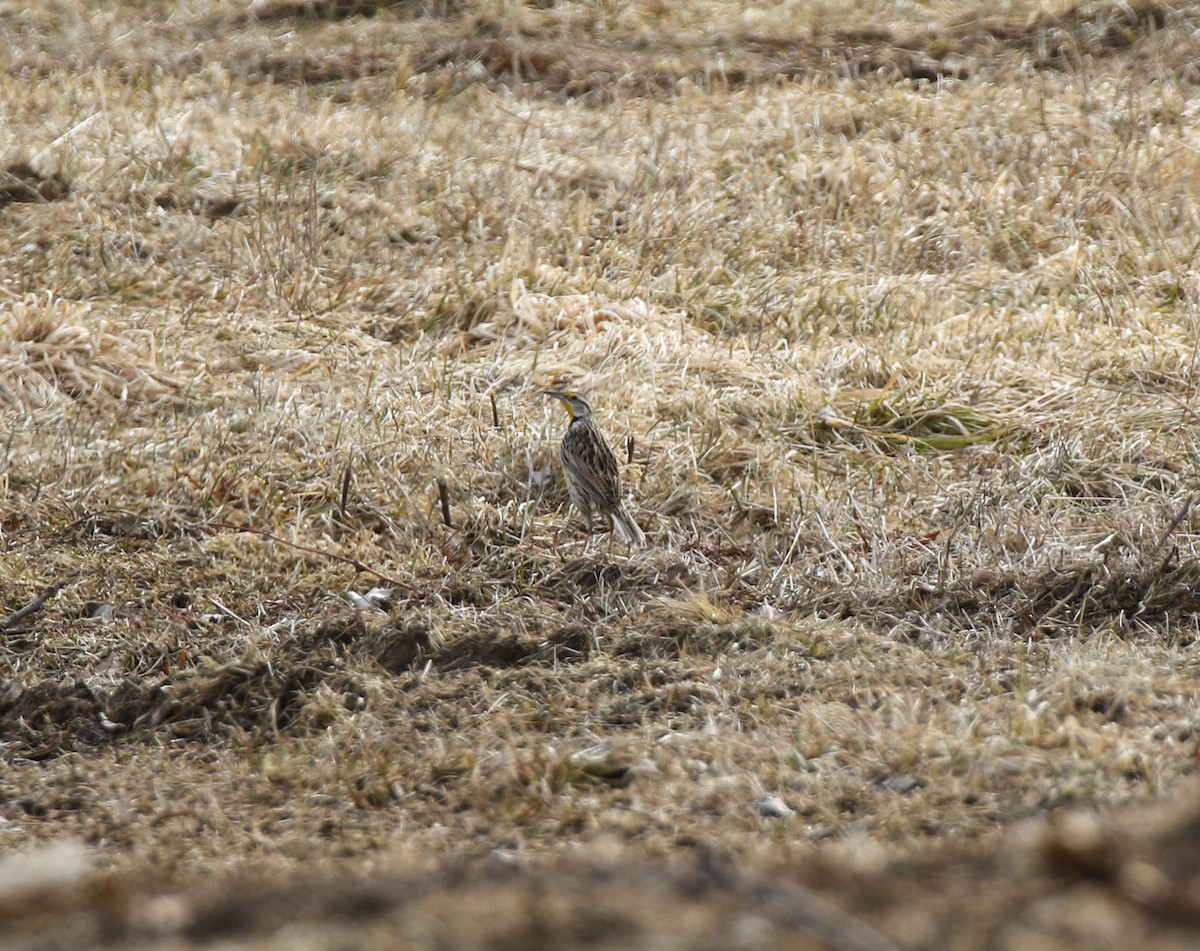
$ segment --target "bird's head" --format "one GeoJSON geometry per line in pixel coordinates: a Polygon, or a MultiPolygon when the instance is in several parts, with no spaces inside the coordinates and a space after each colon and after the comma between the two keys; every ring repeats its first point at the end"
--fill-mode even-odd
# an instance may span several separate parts
{"type": "Polygon", "coordinates": [[[587,401],[577,393],[572,391],[547,391],[545,395],[556,399],[562,402],[572,421],[581,418],[586,418],[592,414],[592,409],[587,401]]]}

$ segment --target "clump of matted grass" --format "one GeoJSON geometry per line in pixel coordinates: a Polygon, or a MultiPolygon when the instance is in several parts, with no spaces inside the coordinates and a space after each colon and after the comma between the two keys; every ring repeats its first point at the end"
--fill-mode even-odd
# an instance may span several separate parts
{"type": "Polygon", "coordinates": [[[130,401],[158,400],[178,392],[179,382],[158,364],[153,334],[147,332],[117,328],[91,308],[63,301],[43,303],[21,302],[0,315],[0,401],[25,409],[47,407],[64,401],[102,398],[130,401]]]}
{"type": "Polygon", "coordinates": [[[910,393],[896,391],[889,385],[876,390],[839,390],[830,404],[815,414],[813,424],[814,436],[820,438],[821,433],[860,440],[885,452],[905,448],[917,451],[950,452],[997,441],[1010,433],[1014,427],[981,406],[971,406],[925,391],[910,393]]]}

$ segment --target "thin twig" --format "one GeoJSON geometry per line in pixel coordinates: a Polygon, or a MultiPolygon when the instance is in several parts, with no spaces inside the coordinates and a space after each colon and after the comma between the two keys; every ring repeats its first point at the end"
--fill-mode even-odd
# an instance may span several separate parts
{"type": "Polygon", "coordinates": [[[58,581],[43,589],[33,600],[0,621],[0,631],[9,631],[24,620],[42,609],[48,600],[57,595],[67,582],[58,581]]]}
{"type": "MultiPolygon", "coordinates": [[[[1165,544],[1187,515],[1194,500],[1194,496],[1189,495],[1178,512],[1173,518],[1150,553],[1152,555],[1158,552],[1165,544]]],[[[1173,547],[1167,554],[1159,566],[1157,573],[1161,575],[1165,571],[1170,560],[1173,556],[1175,551],[1173,547]]]]}
{"type": "Polygon", "coordinates": [[[627,465],[632,465],[635,453],[635,439],[633,434],[629,434],[626,439],[627,461],[627,465]]]}
{"type": "Polygon", "coordinates": [[[349,492],[350,492],[352,477],[352,460],[349,460],[346,465],[342,481],[340,500],[340,514],[345,517],[347,509],[349,492]]]}
{"type": "Polygon", "coordinates": [[[499,429],[501,428],[500,421],[496,399],[494,394],[490,394],[490,399],[494,428],[499,429]]]}
{"type": "Polygon", "coordinates": [[[358,572],[370,575],[388,584],[403,588],[415,594],[421,593],[416,587],[392,578],[348,556],[290,541],[265,530],[248,526],[218,521],[209,523],[211,528],[254,534],[271,540],[294,549],[319,556],[351,566],[358,572]]]}
{"type": "Polygon", "coordinates": [[[443,520],[447,528],[453,528],[452,524],[447,482],[443,476],[435,477],[438,488],[440,502],[443,520]]]}

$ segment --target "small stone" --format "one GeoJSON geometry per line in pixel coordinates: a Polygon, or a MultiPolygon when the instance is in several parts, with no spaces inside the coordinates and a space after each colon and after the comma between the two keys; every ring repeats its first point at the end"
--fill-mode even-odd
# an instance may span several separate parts
{"type": "Polygon", "coordinates": [[[114,622],[115,618],[115,609],[113,605],[109,603],[93,602],[87,602],[84,606],[84,619],[96,621],[101,624],[110,624],[114,622]]]}
{"type": "Polygon", "coordinates": [[[774,796],[765,796],[752,801],[752,807],[759,817],[787,819],[794,815],[795,810],[788,806],[781,798],[774,796]]]}
{"type": "Polygon", "coordinates": [[[906,774],[898,774],[884,778],[879,785],[891,792],[899,794],[905,794],[914,790],[922,786],[922,782],[906,774]]]}
{"type": "Polygon", "coordinates": [[[51,896],[71,894],[91,871],[91,858],[83,844],[75,840],[61,840],[32,850],[6,855],[0,862],[0,903],[13,907],[38,899],[44,900],[51,896]]]}
{"type": "Polygon", "coordinates": [[[380,607],[386,607],[391,605],[395,601],[396,591],[395,587],[372,587],[364,596],[366,600],[370,603],[380,607]]]}

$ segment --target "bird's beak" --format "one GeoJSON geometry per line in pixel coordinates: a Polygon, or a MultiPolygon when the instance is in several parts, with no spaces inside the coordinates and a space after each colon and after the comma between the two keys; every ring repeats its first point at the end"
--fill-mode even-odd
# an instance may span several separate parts
{"type": "Polygon", "coordinates": [[[563,405],[572,421],[576,418],[573,408],[569,399],[563,393],[556,391],[546,391],[545,395],[559,400],[563,405]]]}

